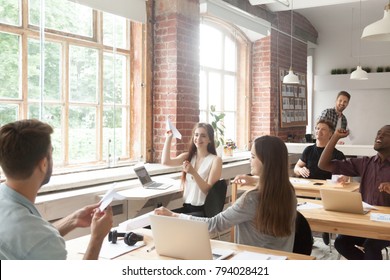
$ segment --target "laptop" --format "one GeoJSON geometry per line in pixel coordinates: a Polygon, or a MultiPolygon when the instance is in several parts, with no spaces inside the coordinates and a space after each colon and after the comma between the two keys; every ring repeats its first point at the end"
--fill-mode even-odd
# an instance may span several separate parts
{"type": "Polygon", "coordinates": [[[168,188],[172,186],[172,183],[165,182],[161,182],[153,181],[150,176],[145,167],[144,166],[140,166],[140,167],[133,168],[135,172],[143,187],[149,189],[154,189],[163,190],[168,188]]]}
{"type": "Polygon", "coordinates": [[[325,210],[342,212],[349,213],[361,214],[365,214],[370,211],[373,207],[367,204],[368,208],[363,207],[362,197],[360,192],[352,192],[336,190],[324,189],[320,189],[320,193],[322,201],[323,206],[325,210]]]}
{"type": "Polygon", "coordinates": [[[210,238],[208,230],[208,225],[206,222],[182,219],[178,218],[152,214],[149,216],[156,252],[161,255],[178,259],[191,260],[219,260],[224,259],[233,254],[234,250],[211,248],[210,238]]]}

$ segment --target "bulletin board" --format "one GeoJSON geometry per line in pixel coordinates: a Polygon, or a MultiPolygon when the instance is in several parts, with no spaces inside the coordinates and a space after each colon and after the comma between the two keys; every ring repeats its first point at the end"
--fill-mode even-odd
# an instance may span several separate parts
{"type": "Polygon", "coordinates": [[[307,126],[307,90],[306,75],[302,73],[294,72],[298,77],[300,82],[299,84],[283,84],[283,77],[288,74],[289,70],[284,68],[280,68],[280,75],[279,79],[280,87],[280,125],[282,128],[286,127],[303,126],[307,126]]]}

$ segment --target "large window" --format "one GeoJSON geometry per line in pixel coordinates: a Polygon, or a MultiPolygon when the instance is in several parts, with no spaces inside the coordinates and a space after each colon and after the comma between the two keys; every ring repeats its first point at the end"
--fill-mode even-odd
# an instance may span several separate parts
{"type": "Polygon", "coordinates": [[[249,80],[249,73],[247,72],[248,54],[247,50],[248,42],[233,30],[212,21],[203,21],[200,26],[200,121],[211,123],[210,106],[215,105],[216,111],[225,113],[224,123],[225,127],[224,136],[225,140],[231,139],[239,143],[239,148],[244,148],[247,142],[246,136],[249,123],[239,113],[240,109],[247,110],[246,97],[249,80]]]}
{"type": "Polygon", "coordinates": [[[54,161],[57,171],[62,168],[111,166],[131,161],[131,113],[132,109],[130,81],[132,68],[130,42],[130,29],[133,23],[123,18],[91,9],[71,1],[57,0],[15,0],[0,0],[0,125],[20,119],[37,118],[52,125],[55,131],[52,137],[54,161]]]}

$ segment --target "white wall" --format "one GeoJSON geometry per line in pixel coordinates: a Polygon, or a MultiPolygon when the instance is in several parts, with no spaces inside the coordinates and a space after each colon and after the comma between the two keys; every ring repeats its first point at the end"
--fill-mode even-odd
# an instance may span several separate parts
{"type": "MultiPolygon", "coordinates": [[[[362,66],[368,66],[372,68],[375,73],[378,66],[390,66],[390,42],[369,42],[360,40],[361,29],[359,29],[359,6],[355,4],[353,20],[354,24],[352,24],[352,6],[344,8],[346,10],[340,12],[344,17],[344,21],[334,18],[330,19],[328,14],[324,12],[329,23],[319,31],[318,45],[314,51],[314,74],[318,79],[318,83],[315,82],[313,86],[313,113],[311,117],[315,122],[322,110],[334,106],[337,93],[342,90],[348,91],[351,95],[351,102],[345,113],[348,119],[349,126],[354,136],[353,140],[347,140],[351,144],[357,144],[368,145],[373,144],[375,134],[379,128],[385,124],[390,124],[390,84],[383,79],[390,79],[390,75],[373,74],[375,79],[382,79],[384,86],[377,86],[367,81],[354,81],[358,83],[350,83],[346,81],[340,82],[339,77],[329,78],[331,70],[337,68],[346,68],[350,70],[358,64],[359,48],[360,42],[360,61],[362,66]],[[322,76],[326,79],[327,85],[319,85],[322,76]],[[345,17],[349,18],[349,24],[346,23],[345,17]],[[351,26],[354,26],[353,31],[351,26]]],[[[364,8],[362,11],[362,27],[375,20],[365,18],[364,8]]],[[[376,15],[378,20],[383,17],[383,6],[376,15]]],[[[342,75],[344,79],[349,79],[349,75],[342,75]]]]}
{"type": "MultiPolygon", "coordinates": [[[[390,89],[384,90],[350,90],[346,89],[351,95],[351,100],[349,105],[344,112],[348,120],[348,125],[353,139],[345,139],[345,144],[369,145],[373,145],[376,133],[383,125],[390,124],[390,111],[389,107],[390,101],[390,89]]],[[[314,101],[314,116],[318,117],[323,109],[327,108],[334,107],[337,91],[320,91],[316,93],[314,101]]]]}

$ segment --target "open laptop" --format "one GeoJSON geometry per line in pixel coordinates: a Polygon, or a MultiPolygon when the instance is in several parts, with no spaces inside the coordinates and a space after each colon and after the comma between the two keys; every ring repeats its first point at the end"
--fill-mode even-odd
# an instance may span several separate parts
{"type": "MultiPolygon", "coordinates": [[[[360,214],[366,214],[371,209],[363,207],[362,197],[360,192],[352,192],[336,190],[324,189],[320,189],[320,192],[323,206],[325,210],[335,211],[342,212],[360,214]]],[[[368,207],[371,206],[367,204],[368,207]]]]}
{"type": "Polygon", "coordinates": [[[144,188],[152,189],[156,189],[163,190],[168,188],[172,186],[172,183],[166,182],[161,182],[153,181],[150,176],[145,167],[143,166],[138,167],[134,168],[134,170],[137,176],[141,183],[144,188]]]}
{"type": "Polygon", "coordinates": [[[153,214],[149,216],[156,252],[160,255],[166,256],[178,259],[191,260],[217,260],[224,259],[233,254],[235,250],[213,249],[212,251],[207,223],[200,221],[180,219],[181,218],[156,215],[153,214]]]}

